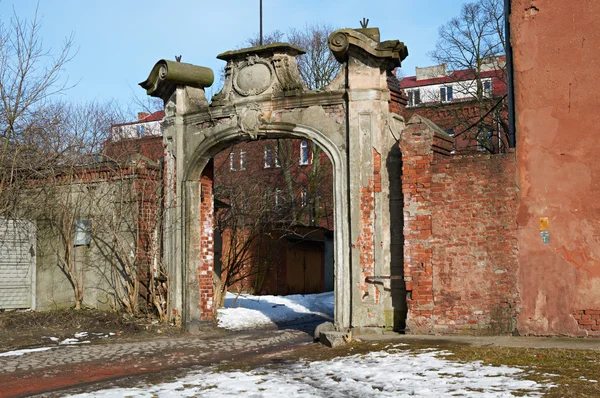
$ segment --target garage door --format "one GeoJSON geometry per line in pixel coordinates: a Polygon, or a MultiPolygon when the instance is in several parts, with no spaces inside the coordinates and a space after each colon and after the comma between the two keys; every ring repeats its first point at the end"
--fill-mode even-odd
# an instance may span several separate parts
{"type": "Polygon", "coordinates": [[[35,267],[36,231],[35,224],[27,220],[12,220],[0,219],[0,309],[20,309],[35,308],[35,267]]]}

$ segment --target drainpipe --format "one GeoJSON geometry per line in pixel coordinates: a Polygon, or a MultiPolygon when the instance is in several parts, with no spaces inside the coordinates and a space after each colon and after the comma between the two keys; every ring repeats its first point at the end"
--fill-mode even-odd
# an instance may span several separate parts
{"type": "Polygon", "coordinates": [[[511,0],[504,0],[505,35],[506,51],[506,61],[507,83],[508,107],[508,115],[509,135],[508,139],[509,143],[509,148],[516,148],[515,116],[514,95],[514,80],[513,57],[510,33],[511,0]]]}

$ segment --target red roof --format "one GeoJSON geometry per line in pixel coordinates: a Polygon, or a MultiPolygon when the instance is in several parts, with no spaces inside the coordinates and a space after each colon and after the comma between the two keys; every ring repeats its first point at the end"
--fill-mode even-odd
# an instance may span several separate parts
{"type": "Polygon", "coordinates": [[[160,121],[164,118],[165,114],[163,110],[159,110],[151,114],[147,114],[144,117],[144,113],[142,113],[138,114],[138,120],[136,121],[131,122],[119,123],[111,125],[111,127],[116,127],[130,125],[135,125],[135,124],[151,122],[156,121],[160,121]]]}
{"type": "MultiPolygon", "coordinates": [[[[470,70],[461,70],[450,73],[450,75],[436,78],[417,80],[415,76],[404,77],[400,81],[400,88],[410,88],[430,85],[450,83],[460,81],[470,80],[474,79],[474,71],[470,70]]],[[[490,71],[485,71],[480,73],[481,78],[487,78],[494,77],[501,78],[504,74],[504,70],[492,70],[490,71]]]]}
{"type": "Polygon", "coordinates": [[[140,120],[137,121],[140,122],[144,122],[159,121],[163,119],[165,115],[164,111],[163,110],[159,110],[147,116],[140,120]]]}

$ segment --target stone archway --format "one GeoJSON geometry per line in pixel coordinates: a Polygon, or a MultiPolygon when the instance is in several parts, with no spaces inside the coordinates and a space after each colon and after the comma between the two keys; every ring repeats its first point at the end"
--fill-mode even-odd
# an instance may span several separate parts
{"type": "MultiPolygon", "coordinates": [[[[263,139],[282,138],[298,138],[310,140],[323,150],[331,162],[333,168],[334,218],[335,224],[334,228],[335,288],[335,320],[341,326],[350,324],[350,314],[351,308],[349,264],[349,244],[348,225],[344,221],[346,217],[348,199],[346,193],[347,160],[344,153],[322,132],[310,126],[288,123],[275,122],[262,125],[258,132],[263,139]]],[[[198,273],[194,260],[198,255],[202,256],[204,251],[202,244],[203,239],[210,239],[211,229],[202,230],[202,223],[206,220],[202,214],[195,214],[194,206],[200,199],[196,197],[204,188],[202,182],[203,174],[212,157],[220,150],[234,142],[245,141],[245,136],[236,126],[220,132],[213,139],[205,141],[198,146],[183,177],[185,188],[185,203],[183,211],[186,219],[195,221],[187,223],[185,233],[187,237],[187,264],[191,267],[185,271],[189,274],[184,278],[189,282],[192,275],[199,275],[198,286],[207,286],[203,280],[202,275],[206,275],[210,282],[212,267],[210,258],[198,266],[198,273]]],[[[198,311],[197,302],[201,303],[200,308],[211,309],[206,306],[207,297],[194,297],[197,291],[192,283],[185,286],[191,291],[183,292],[189,306],[186,313],[191,314],[198,311]]],[[[202,319],[202,313],[195,315],[202,319]]],[[[212,209],[206,208],[207,212],[211,213],[212,209]]]]}
{"type": "Polygon", "coordinates": [[[212,72],[206,68],[163,60],[156,64],[148,79],[141,84],[151,94],[165,100],[164,141],[167,151],[167,190],[170,200],[177,205],[168,209],[165,224],[165,260],[170,265],[171,307],[175,316],[181,315],[185,324],[192,329],[198,322],[210,319],[213,310],[211,299],[213,257],[211,215],[213,211],[210,169],[206,168],[212,156],[233,142],[270,138],[306,138],[317,144],[328,155],[334,169],[335,233],[335,324],[340,329],[351,327],[389,327],[394,304],[385,283],[374,284],[377,276],[390,275],[391,262],[389,230],[392,222],[387,194],[389,190],[389,176],[385,166],[389,150],[404,127],[404,120],[390,111],[395,106],[389,87],[395,78],[391,72],[407,54],[405,46],[399,41],[380,42],[378,29],[345,29],[334,32],[329,39],[332,52],[343,65],[342,71],[323,91],[304,90],[294,59],[303,51],[288,44],[280,43],[223,53],[217,57],[227,61],[225,85],[209,105],[202,89],[212,83],[212,72]]]}

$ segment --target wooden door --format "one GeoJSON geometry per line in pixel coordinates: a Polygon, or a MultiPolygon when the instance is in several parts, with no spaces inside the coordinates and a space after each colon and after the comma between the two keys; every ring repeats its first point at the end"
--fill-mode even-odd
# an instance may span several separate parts
{"type": "Polygon", "coordinates": [[[286,278],[287,294],[303,294],[320,293],[324,291],[324,264],[323,245],[319,242],[300,242],[294,244],[287,248],[286,259],[286,278]]]}

